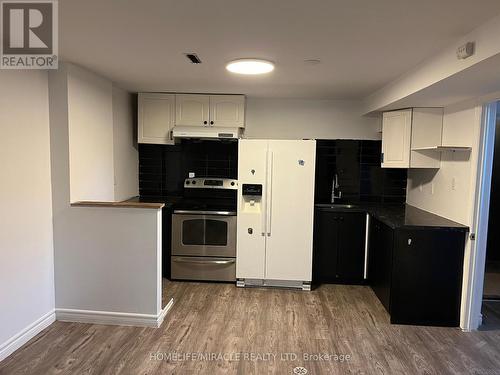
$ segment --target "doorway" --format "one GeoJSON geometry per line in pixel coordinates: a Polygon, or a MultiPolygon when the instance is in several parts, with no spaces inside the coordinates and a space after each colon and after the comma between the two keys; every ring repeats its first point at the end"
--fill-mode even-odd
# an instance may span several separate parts
{"type": "Polygon", "coordinates": [[[500,230],[499,232],[500,224],[500,100],[497,104],[497,110],[495,130],[495,138],[493,160],[491,179],[490,198],[486,252],[486,257],[483,290],[483,301],[481,310],[483,319],[483,323],[480,329],[485,330],[500,329],[500,230]]]}

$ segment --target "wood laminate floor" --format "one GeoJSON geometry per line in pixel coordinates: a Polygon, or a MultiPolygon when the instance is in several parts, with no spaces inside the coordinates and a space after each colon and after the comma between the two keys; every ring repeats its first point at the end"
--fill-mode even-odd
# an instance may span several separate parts
{"type": "Polygon", "coordinates": [[[496,271],[498,272],[487,272],[485,273],[484,284],[483,294],[484,298],[500,298],[500,272],[496,271]]]}
{"type": "Polygon", "coordinates": [[[157,329],[56,322],[0,364],[0,374],[260,374],[307,374],[362,374],[500,374],[500,331],[464,333],[457,329],[389,325],[387,314],[369,287],[362,286],[324,285],[310,292],[270,289],[241,289],[229,284],[166,282],[164,288],[175,298],[175,303],[161,328],[157,329]],[[211,357],[193,359],[186,356],[191,353],[216,353],[211,357]],[[304,357],[305,353],[315,355],[323,353],[340,357],[304,357]],[[242,353],[238,361],[235,353],[242,353]]]}
{"type": "Polygon", "coordinates": [[[482,325],[479,329],[485,331],[496,330],[500,330],[500,301],[494,300],[490,300],[488,301],[483,301],[482,308],[483,319],[482,320],[482,325]]]}

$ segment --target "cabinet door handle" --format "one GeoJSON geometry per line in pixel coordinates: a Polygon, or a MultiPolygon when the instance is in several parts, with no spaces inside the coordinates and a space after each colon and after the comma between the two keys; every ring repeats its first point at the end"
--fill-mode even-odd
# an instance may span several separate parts
{"type": "Polygon", "coordinates": [[[412,239],[410,237],[407,242],[410,247],[412,243],[412,239]]]}
{"type": "Polygon", "coordinates": [[[368,268],[369,256],[370,226],[370,215],[366,213],[365,230],[365,241],[364,248],[365,246],[364,261],[364,266],[363,279],[366,280],[368,279],[368,268]]]}

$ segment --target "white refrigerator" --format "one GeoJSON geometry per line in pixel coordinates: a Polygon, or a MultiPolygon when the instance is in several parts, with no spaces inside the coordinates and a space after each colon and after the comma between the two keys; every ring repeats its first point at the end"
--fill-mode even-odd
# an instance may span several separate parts
{"type": "Polygon", "coordinates": [[[254,140],[244,139],[239,141],[238,173],[237,254],[236,274],[238,286],[257,285],[295,287],[309,290],[312,274],[313,224],[316,140],[254,140]]]}

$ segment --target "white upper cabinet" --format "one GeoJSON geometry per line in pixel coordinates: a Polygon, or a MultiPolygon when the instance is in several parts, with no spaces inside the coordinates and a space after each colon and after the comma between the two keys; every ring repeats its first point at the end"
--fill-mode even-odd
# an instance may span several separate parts
{"type": "Polygon", "coordinates": [[[210,97],[207,95],[181,94],[176,94],[176,100],[175,125],[180,126],[209,126],[209,117],[210,97]]]}
{"type": "Polygon", "coordinates": [[[175,126],[195,126],[210,127],[208,126],[222,127],[243,128],[245,117],[245,97],[242,95],[209,95],[187,94],[176,94],[176,115],[175,126]]]}
{"type": "Polygon", "coordinates": [[[401,111],[387,112],[383,114],[382,133],[382,167],[389,168],[409,168],[410,164],[411,125],[412,110],[403,110],[401,111]]]}
{"type": "Polygon", "coordinates": [[[138,97],[138,143],[163,144],[175,144],[172,134],[173,126],[243,128],[245,123],[245,97],[241,95],[210,95],[188,94],[140,93],[138,97]]]}
{"type": "Polygon", "coordinates": [[[245,99],[243,95],[210,95],[210,126],[227,127],[237,127],[242,128],[244,127],[245,105],[245,99]]]}
{"type": "Polygon", "coordinates": [[[388,112],[383,113],[382,136],[382,167],[387,168],[440,168],[440,153],[433,151],[442,143],[442,134],[443,112],[442,108],[415,108],[388,112]]]}
{"type": "Polygon", "coordinates": [[[167,144],[175,144],[172,135],[172,129],[174,125],[175,113],[175,95],[171,94],[151,93],[139,93],[138,98],[138,143],[167,144]]]}

